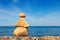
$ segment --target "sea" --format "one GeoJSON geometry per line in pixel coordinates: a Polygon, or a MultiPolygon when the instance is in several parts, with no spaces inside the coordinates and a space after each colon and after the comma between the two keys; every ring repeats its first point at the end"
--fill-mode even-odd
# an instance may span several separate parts
{"type": "MultiPolygon", "coordinates": [[[[28,36],[35,37],[48,36],[60,36],[60,26],[30,26],[28,29],[28,36]]],[[[18,27],[14,26],[0,26],[0,36],[14,36],[13,31],[14,33],[14,30],[18,27]]]]}

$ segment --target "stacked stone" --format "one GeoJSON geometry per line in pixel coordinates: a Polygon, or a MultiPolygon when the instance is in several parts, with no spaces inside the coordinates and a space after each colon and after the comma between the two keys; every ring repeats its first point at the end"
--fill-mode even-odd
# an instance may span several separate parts
{"type": "Polygon", "coordinates": [[[15,25],[16,27],[17,25],[17,27],[14,32],[14,35],[17,36],[28,36],[28,30],[29,24],[24,20],[26,19],[24,19],[26,15],[23,13],[20,14],[20,19],[18,21],[15,25]]]}

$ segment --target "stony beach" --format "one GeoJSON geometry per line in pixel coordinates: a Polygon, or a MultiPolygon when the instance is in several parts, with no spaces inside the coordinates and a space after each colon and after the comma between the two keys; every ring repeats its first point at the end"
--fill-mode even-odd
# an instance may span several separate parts
{"type": "Polygon", "coordinates": [[[10,36],[0,36],[0,40],[60,40],[60,36],[48,36],[36,37],[22,37],[10,36]]]}

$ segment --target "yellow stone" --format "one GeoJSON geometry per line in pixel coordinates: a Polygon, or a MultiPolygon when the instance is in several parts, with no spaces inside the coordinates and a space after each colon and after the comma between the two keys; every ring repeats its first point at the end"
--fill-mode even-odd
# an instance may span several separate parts
{"type": "Polygon", "coordinates": [[[23,12],[18,15],[21,17],[22,17],[26,16],[23,12]]]}
{"type": "Polygon", "coordinates": [[[14,35],[19,36],[27,36],[28,34],[28,30],[27,29],[22,27],[19,27],[15,29],[14,34],[14,35]]]}
{"type": "Polygon", "coordinates": [[[29,24],[26,22],[24,18],[20,18],[16,24],[15,25],[15,26],[24,27],[29,27],[29,24]]]}

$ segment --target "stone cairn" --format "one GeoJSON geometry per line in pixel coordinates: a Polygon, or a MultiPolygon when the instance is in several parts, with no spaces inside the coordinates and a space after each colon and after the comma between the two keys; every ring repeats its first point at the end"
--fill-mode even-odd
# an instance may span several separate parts
{"type": "Polygon", "coordinates": [[[26,19],[24,19],[26,15],[23,13],[22,13],[18,16],[20,16],[20,18],[15,25],[16,26],[18,27],[14,30],[14,35],[17,36],[28,36],[28,30],[29,24],[24,20],[26,19]]]}

